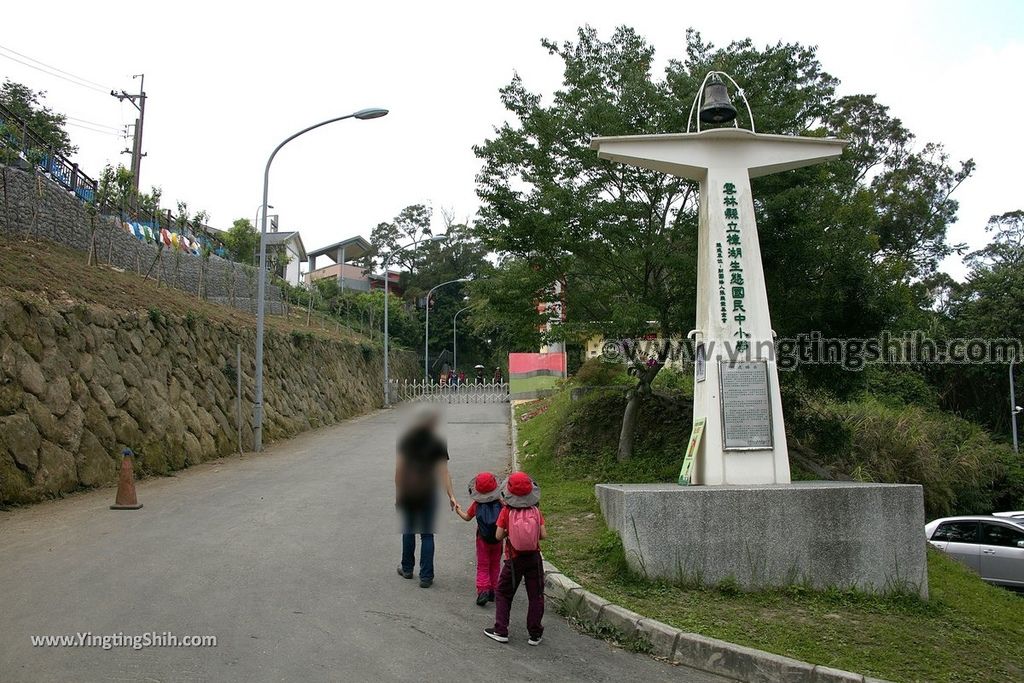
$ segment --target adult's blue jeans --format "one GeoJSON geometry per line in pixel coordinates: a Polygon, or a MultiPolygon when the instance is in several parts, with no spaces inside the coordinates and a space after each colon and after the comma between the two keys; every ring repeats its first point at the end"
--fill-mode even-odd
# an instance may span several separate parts
{"type": "Polygon", "coordinates": [[[400,511],[402,518],[402,556],[401,565],[404,572],[412,573],[415,563],[416,539],[417,533],[420,538],[420,550],[419,577],[421,581],[432,581],[434,577],[434,541],[433,526],[436,509],[436,499],[431,499],[418,504],[411,504],[407,503],[401,506],[400,511]]]}

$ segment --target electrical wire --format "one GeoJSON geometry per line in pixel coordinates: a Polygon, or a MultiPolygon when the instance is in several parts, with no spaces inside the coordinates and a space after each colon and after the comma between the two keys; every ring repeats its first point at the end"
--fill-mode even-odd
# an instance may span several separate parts
{"type": "MultiPolygon", "coordinates": [[[[90,90],[92,90],[106,95],[109,94],[109,90],[94,86],[87,83],[72,79],[53,71],[50,71],[41,67],[0,52],[0,56],[51,76],[68,82],[90,90]]],[[[7,49],[0,45],[0,49],[7,49]]]]}
{"type": "Polygon", "coordinates": [[[11,53],[47,68],[60,73],[87,84],[97,87],[106,91],[110,89],[100,83],[81,77],[69,72],[45,63],[24,54],[2,45],[0,45],[0,49],[11,53]]]}
{"type": "Polygon", "coordinates": [[[65,118],[69,121],[73,121],[79,124],[84,124],[100,128],[104,128],[119,132],[122,131],[122,128],[112,126],[75,117],[65,115],[65,118]]]}
{"type": "Polygon", "coordinates": [[[68,122],[67,121],[66,125],[100,134],[121,138],[125,137],[123,133],[99,129],[84,125],[68,122]]]}

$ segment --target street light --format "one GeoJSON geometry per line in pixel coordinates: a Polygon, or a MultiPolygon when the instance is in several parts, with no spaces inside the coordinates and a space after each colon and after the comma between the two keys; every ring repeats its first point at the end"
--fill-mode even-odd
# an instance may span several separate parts
{"type": "MultiPolygon", "coordinates": [[[[471,306],[466,306],[455,313],[453,317],[453,371],[457,372],[457,317],[463,312],[471,308],[471,306]]],[[[469,301],[469,296],[463,298],[464,303],[469,301]]]]}
{"type": "MultiPolygon", "coordinates": [[[[259,224],[259,215],[261,208],[262,210],[262,202],[258,207],[255,219],[253,225],[255,229],[259,224]]],[[[275,209],[274,205],[269,205],[268,203],[267,208],[270,209],[275,209]]]]}
{"type": "MultiPolygon", "coordinates": [[[[260,211],[262,207],[262,202],[257,209],[256,215],[254,219],[253,225],[254,231],[259,225],[259,219],[260,211]]],[[[258,258],[258,248],[254,250],[254,260],[258,258]]],[[[268,204],[267,208],[271,209],[275,208],[274,205],[270,205],[268,204]]]]}
{"type": "Polygon", "coordinates": [[[472,278],[466,277],[444,282],[431,288],[428,292],[425,302],[426,313],[425,322],[425,347],[424,370],[424,381],[429,383],[429,321],[430,299],[433,292],[439,288],[451,284],[464,282],[468,282],[472,278]]]}
{"type": "Polygon", "coordinates": [[[1015,453],[1019,453],[1017,422],[1017,415],[1022,412],[1022,408],[1016,405],[1015,388],[1014,365],[1016,361],[1016,354],[1011,359],[1009,367],[1010,398],[1013,447],[1015,453]]]}
{"type": "MultiPolygon", "coordinates": [[[[384,376],[383,384],[384,396],[384,407],[390,407],[389,376],[389,330],[388,326],[389,316],[389,278],[388,267],[391,259],[394,255],[411,247],[415,248],[420,242],[414,243],[397,248],[393,251],[383,260],[382,265],[384,272],[384,376]]],[[[430,238],[429,242],[442,242],[447,240],[447,235],[437,235],[430,238]]]]}
{"type": "Polygon", "coordinates": [[[328,124],[351,118],[363,120],[378,118],[386,115],[388,110],[380,108],[369,108],[326,120],[303,129],[290,136],[277,145],[269,157],[265,168],[262,206],[262,222],[260,235],[259,266],[257,290],[257,330],[255,368],[255,397],[253,409],[254,417],[254,450],[258,452],[262,450],[263,395],[263,361],[266,273],[266,228],[269,186],[269,174],[272,162],[283,146],[294,139],[310,131],[328,124]]]}

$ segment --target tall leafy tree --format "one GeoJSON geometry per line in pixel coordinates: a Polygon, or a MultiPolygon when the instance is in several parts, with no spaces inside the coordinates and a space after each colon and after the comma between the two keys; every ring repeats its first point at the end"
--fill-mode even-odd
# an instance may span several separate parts
{"type": "MultiPolygon", "coordinates": [[[[77,151],[65,129],[66,123],[66,116],[53,110],[44,104],[46,91],[36,91],[22,84],[5,79],[0,89],[0,104],[10,110],[40,138],[46,149],[40,151],[52,150],[68,157],[77,151]]],[[[4,125],[3,133],[20,138],[24,133],[8,123],[4,125]]]]}
{"type": "Polygon", "coordinates": [[[420,255],[416,252],[420,244],[430,239],[432,235],[431,229],[432,209],[424,204],[415,204],[405,207],[391,222],[381,222],[372,229],[370,240],[373,250],[370,258],[380,264],[380,258],[394,253],[389,265],[403,268],[411,272],[415,272],[420,255]],[[415,245],[400,252],[396,251],[399,246],[415,245]]]}
{"type": "Polygon", "coordinates": [[[231,228],[226,232],[223,238],[224,244],[234,261],[254,266],[255,254],[259,244],[259,234],[248,218],[239,218],[234,221],[231,228]]]}
{"type": "MultiPolygon", "coordinates": [[[[476,234],[512,268],[501,273],[510,283],[522,285],[526,266],[541,282],[565,281],[568,321],[560,334],[637,338],[654,331],[667,340],[684,334],[694,322],[698,195],[695,183],[598,159],[588,145],[593,136],[661,133],[685,130],[691,101],[708,70],[728,71],[742,84],[761,132],[843,137],[853,144],[840,161],[756,180],[754,184],[757,218],[773,320],[780,334],[819,329],[828,334],[870,334],[897,320],[921,301],[917,282],[934,272],[940,259],[951,252],[944,233],[957,208],[951,194],[974,167],[969,161],[954,169],[938,145],[915,146],[914,136],[871,95],[836,97],[837,79],[823,70],[814,47],[780,43],[758,48],[747,38],[717,49],[690,29],[681,57],[669,61],[662,76],[653,75],[654,49],[630,27],[620,27],[607,40],[585,26],[572,42],[541,41],[545,49],[564,64],[563,84],[549,98],[528,89],[518,74],[500,93],[511,119],[474,150],[484,164],[478,176],[478,193],[484,205],[476,234]]],[[[639,378],[626,403],[619,448],[620,459],[630,457],[637,410],[665,359],[640,359],[631,369],[639,378]]],[[[540,323],[533,299],[492,301],[504,318],[540,323]]]]}
{"type": "MultiPolygon", "coordinates": [[[[452,211],[443,211],[445,242],[434,242],[431,227],[433,211],[423,203],[406,206],[391,222],[380,222],[371,232],[372,253],[367,260],[367,268],[381,268],[384,259],[389,257],[389,269],[401,271],[401,285],[406,306],[420,307],[421,319],[425,317],[422,307],[430,305],[430,341],[431,357],[436,359],[443,349],[451,351],[453,341],[452,324],[456,312],[464,306],[468,289],[462,282],[436,290],[429,303],[424,299],[430,289],[441,283],[470,276],[485,277],[494,268],[487,258],[487,249],[474,234],[465,221],[458,221],[452,211]],[[399,246],[413,245],[397,252],[399,246]]],[[[463,323],[459,355],[463,360],[484,361],[495,364],[494,349],[485,342],[491,336],[476,333],[476,326],[470,325],[472,314],[464,311],[459,320],[463,323]]],[[[423,337],[413,348],[423,349],[423,337]]]]}
{"type": "MultiPolygon", "coordinates": [[[[1024,211],[1017,210],[991,217],[986,228],[993,237],[991,244],[967,255],[965,260],[971,268],[968,278],[963,284],[951,284],[947,312],[949,335],[962,339],[1005,340],[1019,348],[1024,336],[1024,211]]],[[[943,402],[946,407],[967,415],[1005,434],[1009,432],[1008,378],[1006,364],[1010,358],[996,359],[996,363],[956,365],[942,368],[938,376],[943,402]]],[[[1017,391],[1018,403],[1024,402],[1024,391],[1017,391]]]]}

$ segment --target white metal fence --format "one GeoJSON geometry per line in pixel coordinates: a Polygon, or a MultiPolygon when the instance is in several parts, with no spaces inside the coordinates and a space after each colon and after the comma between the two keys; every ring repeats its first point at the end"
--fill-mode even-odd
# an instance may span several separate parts
{"type": "Polygon", "coordinates": [[[509,401],[509,384],[505,382],[485,382],[481,383],[467,382],[459,385],[451,384],[441,384],[416,380],[391,380],[391,396],[393,401],[414,401],[456,403],[503,403],[509,401]]]}

